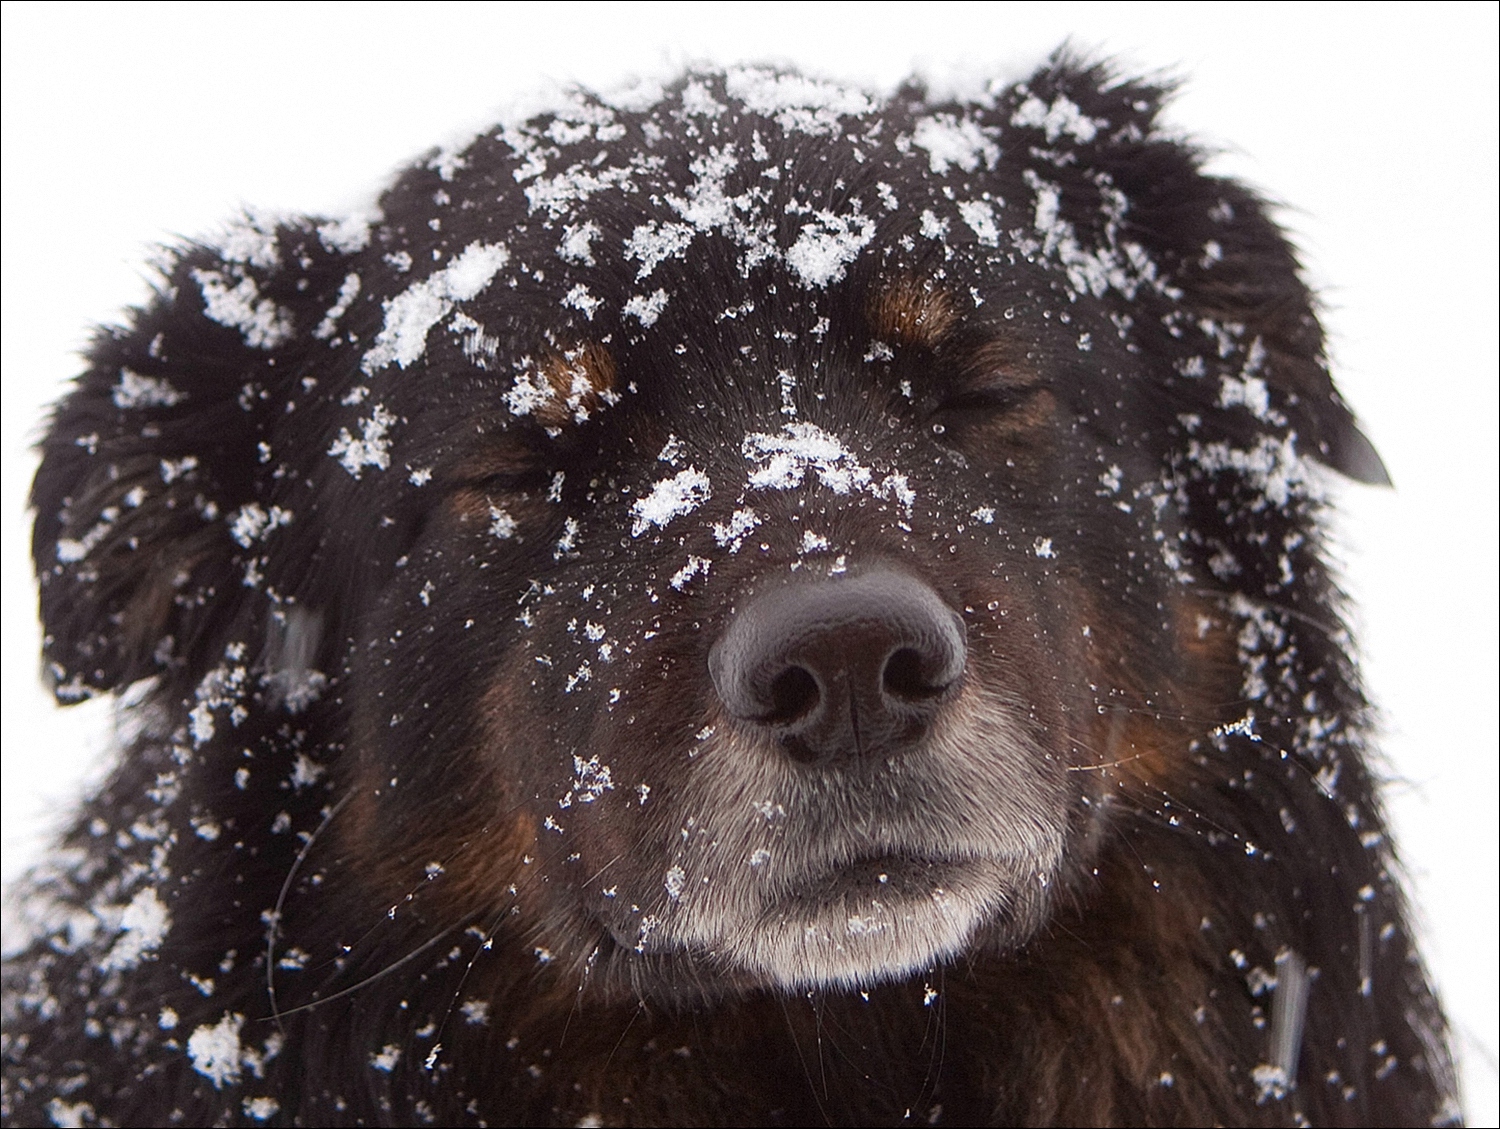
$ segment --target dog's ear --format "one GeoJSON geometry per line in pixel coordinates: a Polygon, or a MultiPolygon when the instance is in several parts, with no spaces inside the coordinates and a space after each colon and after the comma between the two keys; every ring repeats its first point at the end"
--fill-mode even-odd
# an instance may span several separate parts
{"type": "Polygon", "coordinates": [[[1245,369],[1264,381],[1278,410],[1296,436],[1300,451],[1358,481],[1389,486],[1387,470],[1331,382],[1313,297],[1301,278],[1295,253],[1258,196],[1235,182],[1203,174],[1203,155],[1163,129],[1158,119],[1172,85],[1115,81],[1104,65],[1083,66],[1062,55],[1019,88],[1006,125],[1013,144],[1029,144],[1033,154],[1055,151],[1059,135],[1075,145],[1076,161],[1037,165],[1062,184],[1063,209],[1081,230],[1092,225],[1095,245],[1122,249],[1127,261],[1131,243],[1144,250],[1162,283],[1180,294],[1178,306],[1191,311],[1197,324],[1228,332],[1249,360],[1245,369]],[[1109,196],[1117,191],[1121,206],[1111,206],[1109,196]]]}
{"type": "Polygon", "coordinates": [[[70,701],[173,669],[202,670],[217,627],[231,622],[254,593],[255,548],[278,524],[268,435],[277,415],[289,411],[288,389],[303,377],[310,350],[327,347],[335,323],[350,304],[349,257],[367,238],[363,226],[246,220],[235,226],[217,248],[192,246],[167,254],[153,303],[131,313],[126,327],[100,331],[87,355],[88,367],[55,411],[30,499],[36,511],[32,548],[40,583],[46,669],[59,700],[70,701]]]}

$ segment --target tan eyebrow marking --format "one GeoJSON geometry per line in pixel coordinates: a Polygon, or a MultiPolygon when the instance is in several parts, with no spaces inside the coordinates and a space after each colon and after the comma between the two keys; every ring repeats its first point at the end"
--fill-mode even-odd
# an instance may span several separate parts
{"type": "Polygon", "coordinates": [[[585,421],[596,411],[615,400],[616,363],[608,348],[594,342],[586,342],[573,349],[546,358],[536,367],[544,388],[550,394],[533,408],[533,414],[542,425],[550,430],[585,421]]]}
{"type": "Polygon", "coordinates": [[[935,348],[956,323],[957,317],[950,295],[930,280],[903,278],[889,284],[874,294],[870,302],[868,313],[871,330],[878,338],[898,345],[935,348]]]}

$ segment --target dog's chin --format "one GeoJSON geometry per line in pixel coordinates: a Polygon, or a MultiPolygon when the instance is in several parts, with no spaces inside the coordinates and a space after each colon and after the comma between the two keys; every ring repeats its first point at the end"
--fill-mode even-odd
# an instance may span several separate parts
{"type": "Polygon", "coordinates": [[[1004,948],[1021,940],[1045,915],[1051,866],[1040,871],[1003,860],[890,856],[857,860],[801,882],[768,898],[729,898],[682,905],[636,943],[636,951],[663,958],[676,954],[713,967],[721,979],[740,988],[797,992],[820,989],[855,990],[918,976],[981,948],[1004,948]]]}

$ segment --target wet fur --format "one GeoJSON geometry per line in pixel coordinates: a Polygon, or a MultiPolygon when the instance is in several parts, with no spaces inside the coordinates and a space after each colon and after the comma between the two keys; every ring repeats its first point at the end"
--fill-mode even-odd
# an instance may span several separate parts
{"type": "MultiPolygon", "coordinates": [[[[682,80],[656,109],[612,112],[624,138],[566,140],[587,115],[559,118],[552,171],[605,150],[659,154],[658,183],[547,211],[518,188],[522,153],[499,132],[407,171],[390,191],[364,247],[307,219],[244,226],[249,247],[183,247],[166,263],[157,300],[93,344],[87,371],[53,418],[33,496],[48,664],[60,698],[130,690],[129,738],[118,768],[24,897],[37,939],[5,967],[5,1122],[399,1124],[1293,1124],[1423,1124],[1457,1117],[1443,1022],[1413,949],[1365,753],[1367,711],[1321,551],[1316,463],[1371,482],[1384,472],[1329,382],[1312,305],[1286,241],[1248,190],[1200,173],[1198,154],[1153,126],[1163,91],[1061,60],[985,105],[929,106],[916,87],[836,131],[795,130],[733,103],[721,75],[682,80]],[[768,586],[880,563],[911,571],[965,618],[970,660],[962,690],[915,756],[807,769],[723,710],[708,679],[707,652],[737,609],[768,586]],[[771,145],[779,191],[879,225],[865,251],[814,282],[780,259],[749,264],[739,237],[699,231],[688,259],[604,258],[645,223],[682,220],[667,200],[713,147],[771,145]],[[923,917],[846,956],[835,930],[821,948],[775,922],[838,923],[827,897],[868,905],[846,869],[903,855],[978,867],[969,918],[923,917]],[[813,421],[872,467],[906,475],[917,502],[904,507],[896,487],[742,489],[744,433],[773,436],[795,420],[813,421]],[[491,287],[451,303],[410,362],[372,362],[394,298],[478,242],[508,249],[491,287]],[[1054,244],[1020,252],[1040,203],[1048,183],[1085,252],[1115,247],[1131,284],[1081,285],[1054,244]],[[895,140],[941,112],[993,129],[999,148],[948,170],[895,140]],[[634,505],[687,466],[716,484],[698,513],[655,526],[634,505]],[[946,183],[992,202],[996,240],[948,213],[942,241],[914,234],[946,183]],[[1278,997],[1306,990],[1294,1077],[1277,1080],[1278,997]],[[734,550],[710,531],[746,504],[761,518],[734,550]],[[654,323],[619,311],[661,285],[669,297],[654,323]],[[601,263],[556,249],[586,219],[601,263]],[[215,1071],[202,1034],[232,1031],[238,1051],[215,1071]],[[667,112],[705,88],[728,115],[667,112]],[[238,315],[208,307],[247,278],[255,287],[238,315]],[[171,927],[141,950],[141,917],[161,906],[171,927]],[[567,296],[580,280],[602,304],[596,317],[567,296]],[[743,866],[758,848],[775,859],[763,882],[743,866]],[[1051,128],[1028,103],[1078,111],[1051,128]],[[695,886],[664,894],[669,865],[695,886]],[[803,554],[804,529],[834,548],[803,554]],[[674,584],[694,554],[712,565],[674,584]]],[[[809,219],[781,210],[771,240],[784,256],[809,219]]]]}

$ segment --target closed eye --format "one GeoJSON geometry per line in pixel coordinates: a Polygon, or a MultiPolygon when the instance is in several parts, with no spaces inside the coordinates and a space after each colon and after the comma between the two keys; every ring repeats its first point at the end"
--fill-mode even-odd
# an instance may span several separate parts
{"type": "Polygon", "coordinates": [[[1057,401],[1051,389],[1040,380],[1020,378],[1007,374],[988,378],[952,390],[939,402],[931,417],[933,434],[965,448],[984,449],[996,444],[1032,446],[1039,442],[1056,413],[1057,401]]]}
{"type": "Polygon", "coordinates": [[[937,412],[958,414],[977,414],[1000,413],[1019,409],[1025,406],[1039,390],[1039,385],[1004,382],[960,390],[950,394],[938,405],[937,412]]]}
{"type": "Polygon", "coordinates": [[[1027,343],[1010,336],[992,336],[975,344],[961,345],[954,349],[945,366],[949,372],[947,385],[936,406],[937,413],[958,423],[985,423],[1018,413],[1023,416],[1033,415],[1038,395],[1046,391],[1046,384],[1037,368],[1037,362],[1027,343]]]}
{"type": "Polygon", "coordinates": [[[458,484],[462,488],[475,489],[491,492],[504,492],[511,493],[545,489],[550,485],[554,473],[544,465],[530,468],[502,473],[493,473],[476,480],[465,481],[458,484]]]}
{"type": "Polygon", "coordinates": [[[472,454],[457,464],[448,477],[451,489],[492,493],[524,493],[536,490],[545,490],[550,484],[554,474],[556,458],[551,458],[522,439],[472,454]]]}

